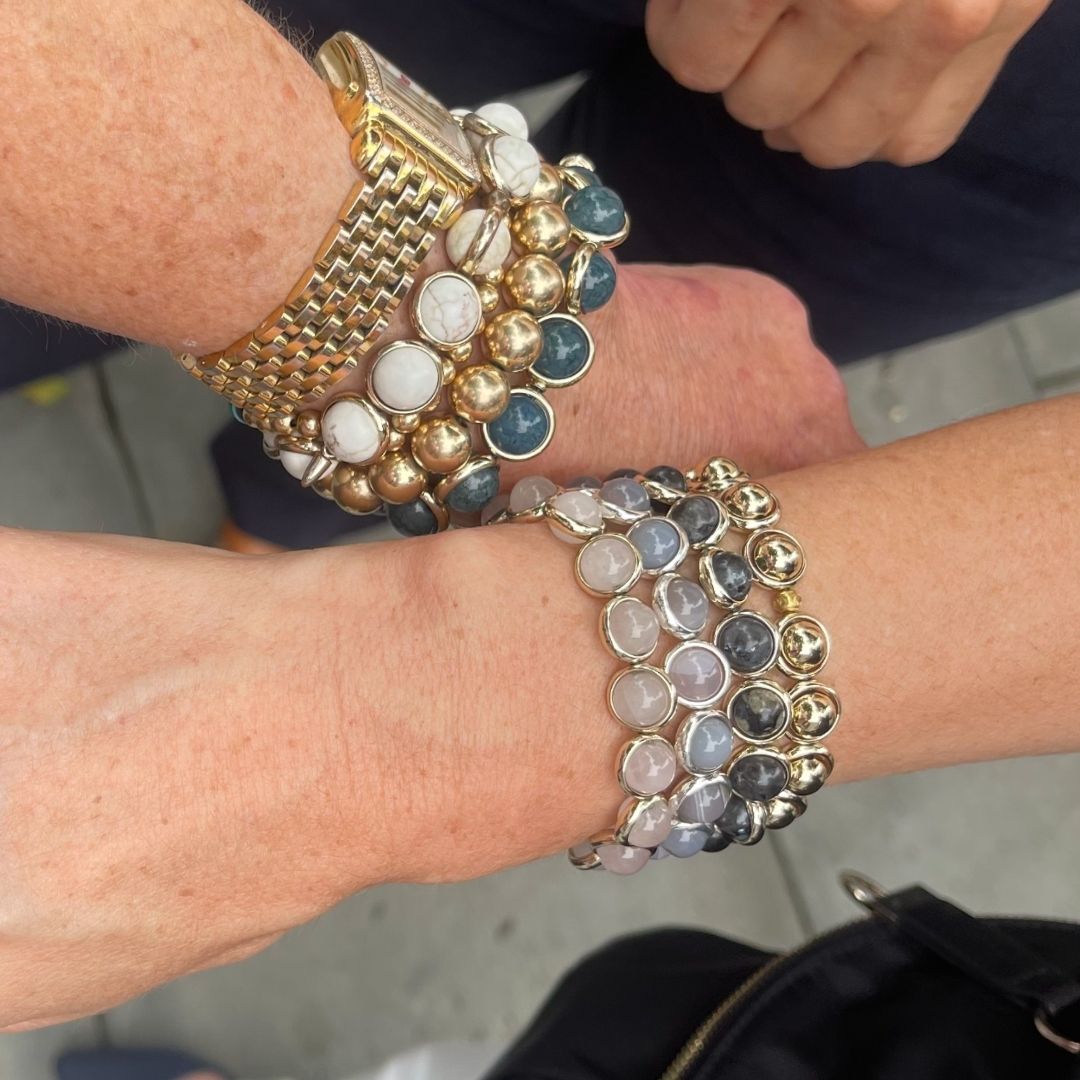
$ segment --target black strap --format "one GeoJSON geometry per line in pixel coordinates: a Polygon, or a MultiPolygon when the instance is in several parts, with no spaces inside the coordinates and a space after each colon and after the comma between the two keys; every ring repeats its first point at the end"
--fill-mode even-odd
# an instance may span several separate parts
{"type": "MultiPolygon", "coordinates": [[[[976,918],[920,886],[913,886],[897,892],[877,897],[871,905],[876,912],[889,919],[904,933],[967,975],[1022,1007],[1049,1021],[1080,1004],[1080,980],[987,922],[976,918]]],[[[1067,1035],[1072,1039],[1080,1039],[1080,1030],[1067,1035]]]]}

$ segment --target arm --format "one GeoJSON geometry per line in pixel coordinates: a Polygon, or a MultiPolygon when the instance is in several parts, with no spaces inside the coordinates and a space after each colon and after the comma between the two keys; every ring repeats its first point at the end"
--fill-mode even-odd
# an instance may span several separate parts
{"type": "MultiPolygon", "coordinates": [[[[253,559],[132,540],[0,533],[0,681],[7,699],[0,732],[0,1024],[54,1020],[98,1009],[187,971],[240,958],[358,889],[390,880],[441,881],[472,877],[557,850],[605,825],[620,797],[610,769],[622,736],[602,703],[611,664],[595,633],[596,604],[573,585],[568,549],[523,524],[393,544],[253,559]]],[[[812,564],[803,592],[809,609],[828,621],[836,645],[827,677],[843,694],[846,718],[831,744],[842,780],[975,760],[1080,749],[1080,729],[1056,676],[1073,662],[1077,636],[1062,616],[1079,603],[1080,532],[1073,499],[1080,457],[1080,397],[1019,409],[770,481],[812,564]]]]}

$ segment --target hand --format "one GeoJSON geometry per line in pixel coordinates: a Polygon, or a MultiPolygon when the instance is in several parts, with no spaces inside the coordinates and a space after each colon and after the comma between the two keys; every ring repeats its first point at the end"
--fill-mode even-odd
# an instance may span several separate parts
{"type": "Polygon", "coordinates": [[[507,479],[539,472],[566,479],[585,473],[603,473],[623,466],[644,469],[660,463],[683,467],[713,454],[727,455],[758,476],[843,456],[864,446],[852,426],[841,376],[812,342],[804,307],[791,291],[765,275],[727,267],[697,266],[622,265],[619,269],[619,285],[612,303],[586,319],[597,341],[598,356],[587,378],[553,397],[559,427],[550,449],[534,461],[503,469],[507,479]]]}
{"type": "Polygon", "coordinates": [[[765,142],[775,149],[800,151],[812,164],[827,168],[849,167],[874,158],[906,166],[927,162],[943,154],[955,141],[984,98],[1013,46],[1050,5],[1046,0],[649,0],[646,27],[655,56],[679,82],[693,89],[721,93],[732,117],[765,133],[765,142]]]}

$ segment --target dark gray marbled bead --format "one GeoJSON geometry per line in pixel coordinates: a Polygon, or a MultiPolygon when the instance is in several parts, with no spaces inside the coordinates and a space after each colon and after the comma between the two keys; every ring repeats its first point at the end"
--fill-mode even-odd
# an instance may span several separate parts
{"type": "Polygon", "coordinates": [[[718,648],[724,653],[735,672],[744,674],[760,672],[767,668],[776,656],[778,645],[778,635],[774,628],[761,616],[749,613],[741,613],[724,622],[717,630],[715,641],[718,648]]]}
{"type": "Polygon", "coordinates": [[[601,499],[630,513],[647,513],[650,508],[650,501],[648,493],[638,481],[630,477],[622,476],[606,480],[600,490],[601,499]]]}
{"type": "Polygon", "coordinates": [[[672,466],[662,465],[653,468],[644,474],[647,478],[674,489],[682,491],[687,491],[686,479],[682,472],[672,466]]]}
{"type": "Polygon", "coordinates": [[[676,527],[664,518],[649,518],[634,524],[627,534],[628,538],[641,554],[643,568],[647,571],[661,570],[671,565],[677,557],[682,543],[681,537],[676,527]]]}
{"type": "Polygon", "coordinates": [[[753,578],[750,566],[742,556],[731,552],[721,551],[713,554],[711,558],[711,565],[716,582],[725,595],[733,602],[740,602],[748,596],[753,582],[753,578]]]}
{"type": "Polygon", "coordinates": [[[716,823],[717,828],[728,838],[733,841],[742,843],[748,839],[751,833],[752,825],[751,815],[746,801],[737,795],[733,795],[725,809],[724,813],[716,823]]]}
{"type": "Polygon", "coordinates": [[[624,468],[613,471],[605,477],[605,481],[624,477],[629,478],[634,478],[640,473],[635,469],[624,468]]]}
{"type": "Polygon", "coordinates": [[[763,741],[776,737],[783,731],[788,719],[788,710],[783,697],[776,691],[766,686],[747,686],[739,690],[732,696],[728,709],[728,715],[737,732],[753,740],[763,741]]]}
{"type": "Polygon", "coordinates": [[[715,501],[705,496],[695,495],[682,499],[673,505],[668,513],[668,517],[682,527],[691,544],[704,543],[715,535],[720,523],[720,510],[715,501]]]}
{"type": "Polygon", "coordinates": [[[582,488],[594,490],[599,490],[601,486],[601,482],[598,477],[588,476],[579,476],[570,481],[566,486],[567,490],[570,490],[582,488]]]}
{"type": "Polygon", "coordinates": [[[707,853],[716,853],[724,850],[731,845],[731,841],[719,828],[713,825],[703,847],[703,851],[707,853]]]}
{"type": "Polygon", "coordinates": [[[387,505],[387,518],[392,526],[400,533],[407,536],[429,535],[438,531],[438,522],[432,510],[420,499],[408,503],[397,505],[387,505]]]}
{"type": "Polygon", "coordinates": [[[766,754],[749,754],[735,762],[729,770],[729,776],[734,792],[748,800],[764,802],[777,796],[787,785],[790,773],[786,762],[781,758],[766,754]]]}

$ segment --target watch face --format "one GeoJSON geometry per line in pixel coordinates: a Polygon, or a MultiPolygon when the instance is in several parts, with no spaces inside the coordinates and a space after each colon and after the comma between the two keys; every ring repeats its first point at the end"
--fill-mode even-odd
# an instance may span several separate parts
{"type": "Polygon", "coordinates": [[[440,102],[390,62],[369,47],[364,48],[369,56],[377,78],[368,80],[368,91],[381,105],[409,123],[420,136],[450,157],[469,179],[478,180],[478,172],[473,153],[465,133],[440,102]]]}

